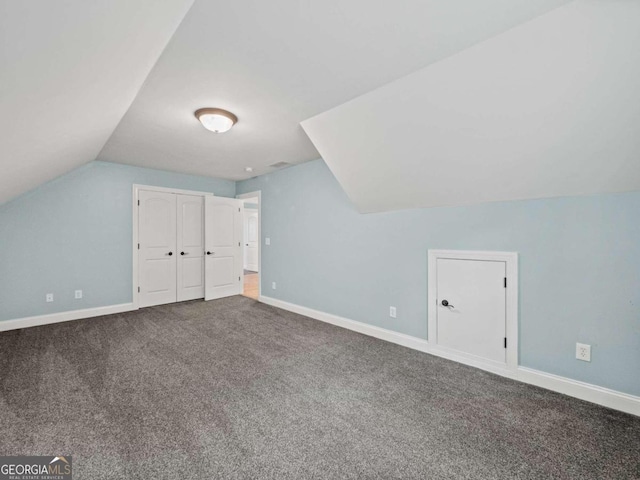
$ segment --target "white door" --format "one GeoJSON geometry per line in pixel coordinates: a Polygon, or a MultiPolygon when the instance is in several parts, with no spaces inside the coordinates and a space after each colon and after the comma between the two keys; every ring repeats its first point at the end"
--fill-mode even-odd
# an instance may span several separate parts
{"type": "Polygon", "coordinates": [[[210,300],[242,293],[243,263],[241,242],[243,233],[242,218],[242,201],[235,199],[211,196],[206,196],[205,201],[205,300],[210,300]]]}
{"type": "Polygon", "coordinates": [[[254,210],[245,210],[245,268],[250,271],[257,272],[259,271],[259,251],[258,253],[259,245],[258,212],[254,210]]]}
{"type": "Polygon", "coordinates": [[[502,261],[486,261],[437,258],[437,344],[461,352],[495,362],[506,363],[506,290],[505,285],[506,263],[502,261]]]}
{"type": "Polygon", "coordinates": [[[247,270],[248,258],[248,219],[247,215],[248,213],[245,208],[243,219],[243,242],[244,246],[243,253],[243,266],[244,270],[247,270]]]}
{"type": "Polygon", "coordinates": [[[202,196],[177,194],[177,203],[177,301],[185,301],[204,297],[204,201],[202,196]]]}
{"type": "Polygon", "coordinates": [[[139,282],[140,286],[139,303],[140,307],[176,302],[176,200],[174,194],[140,190],[139,195],[139,282]]]}

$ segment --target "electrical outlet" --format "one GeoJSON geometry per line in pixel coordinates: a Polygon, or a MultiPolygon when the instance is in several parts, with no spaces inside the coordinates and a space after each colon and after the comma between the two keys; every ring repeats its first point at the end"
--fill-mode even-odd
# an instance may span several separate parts
{"type": "Polygon", "coordinates": [[[54,301],[54,297],[53,293],[49,293],[47,294],[46,295],[46,302],[52,302],[54,301]]]}
{"type": "Polygon", "coordinates": [[[272,289],[275,290],[276,288],[276,282],[274,282],[276,281],[272,282],[272,289]]]}
{"type": "Polygon", "coordinates": [[[75,293],[75,299],[81,299],[83,297],[83,293],[82,290],[76,290],[75,293]]]}
{"type": "Polygon", "coordinates": [[[591,360],[591,345],[576,343],[576,359],[583,361],[590,362],[591,360]]]}
{"type": "Polygon", "coordinates": [[[396,318],[397,314],[396,309],[396,307],[392,306],[390,306],[389,312],[389,316],[392,318],[396,318]]]}
{"type": "Polygon", "coordinates": [[[270,237],[265,237],[265,245],[269,245],[271,244],[270,237]]]}

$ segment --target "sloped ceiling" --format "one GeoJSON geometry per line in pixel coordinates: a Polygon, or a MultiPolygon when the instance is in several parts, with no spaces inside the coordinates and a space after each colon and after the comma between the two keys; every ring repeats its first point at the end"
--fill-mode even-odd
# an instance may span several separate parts
{"type": "Polygon", "coordinates": [[[400,2],[280,0],[269,2],[234,2],[206,0],[185,0],[6,1],[0,0],[0,203],[98,157],[103,160],[238,180],[268,172],[274,162],[299,163],[322,155],[358,208],[362,212],[640,189],[639,146],[640,107],[635,84],[640,72],[640,3],[635,0],[455,0],[405,0],[400,2]],[[192,112],[202,106],[217,106],[235,111],[241,121],[227,134],[217,136],[201,128],[192,112]]]}
{"type": "Polygon", "coordinates": [[[0,0],[0,204],[7,200],[78,166],[94,160],[130,105],[154,64],[194,0],[68,0],[62,1],[40,0],[0,0]]]}
{"type": "Polygon", "coordinates": [[[563,4],[566,0],[424,0],[379,1],[363,0],[273,0],[261,2],[197,0],[148,78],[132,106],[99,156],[101,160],[239,180],[271,171],[269,165],[278,162],[298,163],[317,158],[318,153],[299,125],[301,121],[408,74],[563,4]],[[200,107],[219,107],[235,112],[240,122],[229,132],[219,135],[205,131],[192,114],[200,107]],[[252,173],[244,172],[246,165],[254,168],[252,173]]]}
{"type": "Polygon", "coordinates": [[[342,105],[303,122],[305,130],[353,202],[362,213],[407,208],[467,204],[493,201],[640,190],[640,97],[637,92],[640,75],[640,2],[632,0],[578,0],[342,105]]]}

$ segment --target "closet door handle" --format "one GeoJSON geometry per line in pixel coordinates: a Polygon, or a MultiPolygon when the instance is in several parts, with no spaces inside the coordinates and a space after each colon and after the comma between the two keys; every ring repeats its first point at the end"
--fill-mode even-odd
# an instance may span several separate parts
{"type": "Polygon", "coordinates": [[[206,254],[209,255],[215,255],[215,252],[213,252],[207,251],[206,254]]]}
{"type": "Polygon", "coordinates": [[[183,255],[181,256],[188,255],[188,252],[184,252],[184,251],[179,254],[183,255]]]}
{"type": "Polygon", "coordinates": [[[173,252],[169,251],[171,252],[167,252],[169,253],[166,255],[171,256],[173,255],[173,252]]]}

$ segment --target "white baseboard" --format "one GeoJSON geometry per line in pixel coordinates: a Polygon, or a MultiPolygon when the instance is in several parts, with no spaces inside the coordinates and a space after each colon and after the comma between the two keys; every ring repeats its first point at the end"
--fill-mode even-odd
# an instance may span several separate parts
{"type": "Polygon", "coordinates": [[[570,396],[635,415],[640,417],[640,397],[632,395],[580,381],[521,366],[518,370],[517,380],[570,396]]]}
{"type": "Polygon", "coordinates": [[[505,365],[493,365],[480,360],[455,354],[440,347],[430,344],[427,340],[412,336],[353,320],[301,306],[266,296],[260,296],[259,301],[264,303],[344,328],[420,351],[432,354],[505,376],[512,377],[515,372],[507,369],[505,365]]]}
{"type": "Polygon", "coordinates": [[[259,301],[266,304],[299,314],[357,332],[430,354],[456,361],[500,375],[607,407],[635,415],[640,417],[640,397],[609,389],[595,385],[520,366],[513,370],[498,366],[494,367],[474,360],[470,358],[461,357],[445,350],[422,339],[320,311],[261,295],[259,301]]]}
{"type": "Polygon", "coordinates": [[[81,319],[131,311],[136,309],[133,303],[122,304],[99,307],[48,314],[9,320],[4,321],[0,321],[0,332],[5,331],[25,328],[81,319]]]}

